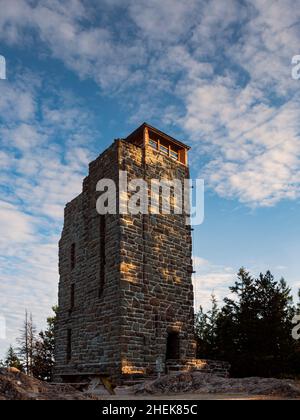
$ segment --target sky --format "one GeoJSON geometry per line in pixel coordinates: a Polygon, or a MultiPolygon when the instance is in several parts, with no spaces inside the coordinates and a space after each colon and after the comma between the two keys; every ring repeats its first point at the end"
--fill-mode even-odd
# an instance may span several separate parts
{"type": "Polygon", "coordinates": [[[300,194],[300,80],[292,79],[292,57],[300,53],[300,13],[299,0],[45,0],[0,0],[0,53],[6,60],[7,80],[0,80],[0,324],[6,323],[6,337],[0,336],[0,358],[15,339],[21,326],[26,308],[31,312],[38,328],[42,328],[57,299],[58,272],[57,265],[58,241],[62,227],[64,205],[81,191],[82,178],[87,174],[88,164],[110,145],[114,139],[124,137],[145,121],[191,145],[190,161],[192,177],[205,179],[205,220],[193,233],[195,274],[194,278],[196,309],[200,304],[208,309],[210,294],[214,292],[220,303],[235,280],[238,269],[243,265],[254,275],[270,269],[278,279],[284,277],[296,294],[300,284],[299,266],[300,246],[299,202],[300,194]]]}

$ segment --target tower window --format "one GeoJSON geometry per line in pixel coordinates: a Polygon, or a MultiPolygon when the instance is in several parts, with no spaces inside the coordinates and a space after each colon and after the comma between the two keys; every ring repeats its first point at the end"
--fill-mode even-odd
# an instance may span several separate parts
{"type": "Polygon", "coordinates": [[[157,314],[156,313],[154,318],[155,330],[155,337],[158,337],[159,319],[159,318],[157,314]]]}
{"type": "Polygon", "coordinates": [[[173,159],[178,161],[179,157],[179,154],[176,152],[172,150],[170,150],[170,157],[173,159]]]}
{"type": "Polygon", "coordinates": [[[71,285],[70,298],[70,310],[73,310],[75,305],[75,285],[73,284],[71,285]]]}
{"type": "Polygon", "coordinates": [[[163,145],[161,145],[160,148],[160,150],[163,154],[168,155],[169,155],[169,151],[168,147],[167,147],[163,145]]]}
{"type": "Polygon", "coordinates": [[[69,329],[67,331],[67,352],[66,350],[67,356],[67,362],[70,362],[72,357],[72,331],[73,330],[69,329]]]}
{"type": "Polygon", "coordinates": [[[71,269],[72,271],[75,267],[76,263],[76,246],[74,242],[71,246],[71,269]]]}
{"type": "Polygon", "coordinates": [[[169,142],[165,139],[158,137],[157,138],[155,134],[152,134],[153,138],[149,137],[148,140],[148,145],[153,149],[159,152],[175,161],[180,162],[185,164],[185,149],[172,143],[173,142],[169,142]]]}
{"type": "Polygon", "coordinates": [[[158,142],[154,140],[150,139],[149,140],[149,144],[153,149],[158,150],[158,142]]]}
{"type": "Polygon", "coordinates": [[[100,218],[100,271],[99,276],[100,274],[99,291],[99,298],[101,297],[103,292],[105,281],[106,256],[106,251],[105,253],[106,247],[106,220],[105,215],[101,215],[100,218]]]}
{"type": "Polygon", "coordinates": [[[187,157],[188,151],[190,147],[170,136],[153,127],[149,126],[148,124],[144,123],[144,124],[127,137],[126,141],[141,147],[148,146],[173,160],[182,164],[188,167],[188,161],[187,157]]]}

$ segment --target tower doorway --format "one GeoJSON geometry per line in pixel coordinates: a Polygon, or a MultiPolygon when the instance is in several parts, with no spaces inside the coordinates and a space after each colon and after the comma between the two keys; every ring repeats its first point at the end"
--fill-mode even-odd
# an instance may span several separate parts
{"type": "Polygon", "coordinates": [[[180,340],[179,333],[174,331],[168,333],[167,341],[166,356],[166,360],[179,360],[180,358],[180,340]]]}

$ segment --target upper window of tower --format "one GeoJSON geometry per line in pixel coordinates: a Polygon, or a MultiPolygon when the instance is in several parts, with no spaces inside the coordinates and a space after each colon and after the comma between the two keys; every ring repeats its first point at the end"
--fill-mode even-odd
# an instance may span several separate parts
{"type": "Polygon", "coordinates": [[[172,150],[170,150],[170,157],[175,160],[179,160],[179,153],[172,150]]]}
{"type": "Polygon", "coordinates": [[[164,155],[169,155],[169,148],[161,144],[160,147],[160,149],[159,149],[161,153],[166,154],[164,155]]]}
{"type": "Polygon", "coordinates": [[[141,147],[149,146],[153,149],[173,160],[177,162],[186,166],[188,165],[188,152],[190,149],[190,147],[168,135],[153,127],[146,123],[141,126],[125,139],[129,142],[141,147]]]}
{"type": "Polygon", "coordinates": [[[150,138],[149,141],[149,146],[156,150],[161,152],[163,154],[168,156],[174,160],[179,161],[180,161],[179,156],[178,149],[174,150],[175,148],[172,144],[172,146],[165,143],[161,140],[155,140],[150,138]]]}
{"type": "Polygon", "coordinates": [[[149,145],[156,150],[158,150],[158,142],[152,139],[149,139],[149,145]]]}

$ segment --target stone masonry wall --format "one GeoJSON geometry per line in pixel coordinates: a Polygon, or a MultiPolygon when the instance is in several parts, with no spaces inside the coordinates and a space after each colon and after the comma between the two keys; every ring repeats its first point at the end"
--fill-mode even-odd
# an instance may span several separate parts
{"type": "Polygon", "coordinates": [[[105,280],[102,294],[100,290],[101,284],[101,237],[100,216],[96,210],[96,183],[103,178],[109,178],[118,180],[117,143],[115,143],[90,165],[89,176],[84,180],[82,194],[66,206],[64,227],[59,247],[60,275],[58,324],[56,330],[56,359],[55,376],[58,381],[62,376],[95,372],[112,374],[120,372],[120,333],[119,280],[120,276],[119,271],[119,217],[112,215],[105,216],[105,280]],[[72,330],[72,355],[71,360],[67,361],[68,330],[72,330]],[[71,267],[71,244],[76,244],[76,262],[73,271],[71,267]],[[74,288],[74,307],[71,309],[71,291],[72,283],[74,288]]]}
{"type": "Polygon", "coordinates": [[[169,332],[178,332],[180,339],[180,360],[193,359],[195,355],[192,273],[192,244],[190,227],[185,225],[185,215],[140,215],[133,216],[105,215],[105,240],[100,240],[103,233],[103,220],[96,210],[96,183],[103,178],[111,178],[118,184],[119,170],[128,170],[129,179],[142,178],[149,181],[153,178],[182,179],[189,177],[188,168],[147,147],[146,151],[128,142],[118,140],[89,166],[89,176],[84,180],[82,193],[66,206],[64,227],[59,247],[59,269],[60,273],[58,322],[56,328],[56,355],[55,380],[73,381],[81,375],[102,374],[119,377],[123,374],[151,373],[155,368],[157,358],[166,359],[167,336],[169,332]],[[75,244],[75,263],[72,269],[72,244],[75,244]],[[101,271],[102,263],[105,254],[105,277],[101,271]]]}
{"type": "Polygon", "coordinates": [[[197,371],[205,374],[209,374],[216,375],[221,377],[225,377],[225,378],[230,376],[230,371],[231,367],[228,362],[219,361],[215,360],[189,359],[187,360],[175,361],[171,361],[167,362],[167,373],[170,374],[180,372],[193,372],[197,371]]]}
{"type": "MultiPolygon", "coordinates": [[[[195,357],[193,297],[193,288],[191,278],[193,268],[191,257],[192,251],[191,228],[185,224],[185,215],[133,215],[121,217],[121,291],[123,335],[121,339],[121,355],[124,369],[128,371],[149,373],[155,369],[156,361],[160,357],[165,364],[167,339],[168,332],[175,331],[179,333],[180,341],[180,357],[184,359],[195,357]]],[[[136,177],[143,178],[148,182],[152,179],[178,179],[183,180],[189,177],[188,168],[173,161],[148,147],[146,151],[129,143],[122,142],[119,156],[121,168],[127,170],[129,174],[129,180],[136,177]]]]}

